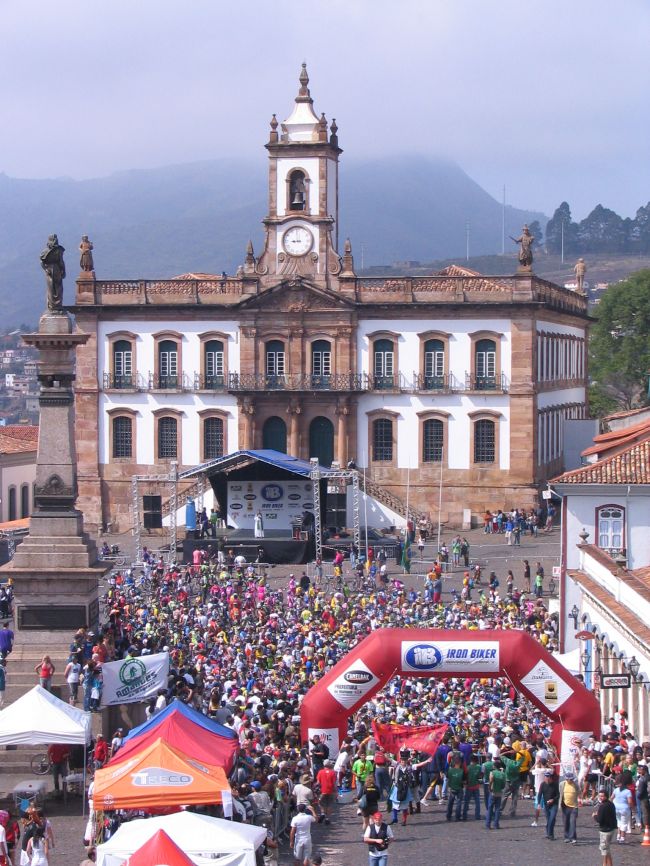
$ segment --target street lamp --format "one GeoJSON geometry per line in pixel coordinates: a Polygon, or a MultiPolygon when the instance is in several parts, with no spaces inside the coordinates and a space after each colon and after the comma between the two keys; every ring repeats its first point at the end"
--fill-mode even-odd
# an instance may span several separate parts
{"type": "Polygon", "coordinates": [[[581,658],[583,669],[587,670],[586,669],[590,658],[589,654],[586,650],[581,654],[581,658]]]}
{"type": "Polygon", "coordinates": [[[636,681],[641,667],[639,662],[634,655],[630,659],[628,663],[628,667],[635,681],[636,681]]]}
{"type": "Polygon", "coordinates": [[[577,621],[580,613],[579,609],[575,603],[572,609],[569,613],[568,616],[574,620],[574,630],[578,631],[577,630],[577,621]]]}

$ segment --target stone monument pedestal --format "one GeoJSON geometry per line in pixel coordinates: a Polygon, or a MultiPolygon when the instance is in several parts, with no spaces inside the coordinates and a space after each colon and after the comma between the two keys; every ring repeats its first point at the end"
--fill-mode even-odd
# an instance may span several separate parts
{"type": "Polygon", "coordinates": [[[39,403],[40,413],[34,511],[30,518],[30,533],[16,551],[13,560],[0,569],[2,576],[13,579],[15,623],[19,638],[21,632],[36,644],[51,640],[53,631],[71,632],[83,626],[96,626],[99,618],[99,581],[110,566],[98,560],[96,544],[84,533],[82,513],[75,508],[77,494],[73,383],[75,376],[74,348],[88,339],[86,334],[73,333],[72,318],[60,308],[41,315],[38,333],[23,335],[24,342],[39,349],[38,376],[40,386],[39,403]]]}

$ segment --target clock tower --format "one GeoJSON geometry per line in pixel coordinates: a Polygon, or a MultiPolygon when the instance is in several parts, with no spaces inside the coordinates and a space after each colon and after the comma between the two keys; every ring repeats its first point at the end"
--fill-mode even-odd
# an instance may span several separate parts
{"type": "Polygon", "coordinates": [[[269,153],[269,209],[264,221],[266,237],[264,251],[254,266],[263,287],[277,284],[279,278],[301,276],[323,285],[336,288],[341,267],[338,251],[338,161],[341,150],[338,145],[337,127],[334,119],[329,128],[324,114],[319,118],[314,111],[306,65],[302,64],[299,80],[300,86],[291,114],[280,125],[274,114],[270,124],[270,136],[266,147],[269,153]]]}

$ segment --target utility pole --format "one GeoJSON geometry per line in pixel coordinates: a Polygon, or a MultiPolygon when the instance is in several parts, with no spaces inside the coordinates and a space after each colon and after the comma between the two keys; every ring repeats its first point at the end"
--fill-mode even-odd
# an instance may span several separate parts
{"type": "Polygon", "coordinates": [[[505,254],[505,250],[506,230],[505,226],[506,200],[506,187],[504,183],[503,187],[502,200],[502,256],[506,255],[505,254]]]}
{"type": "Polygon", "coordinates": [[[470,235],[470,221],[468,218],[466,221],[466,261],[469,262],[470,235]]]}

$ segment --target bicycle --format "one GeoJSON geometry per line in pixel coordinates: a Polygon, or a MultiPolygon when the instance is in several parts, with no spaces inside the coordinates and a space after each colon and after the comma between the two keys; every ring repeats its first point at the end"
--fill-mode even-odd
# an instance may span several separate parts
{"type": "Polygon", "coordinates": [[[36,775],[47,775],[51,769],[51,762],[47,753],[37,753],[30,758],[30,765],[32,772],[36,775]]]}

